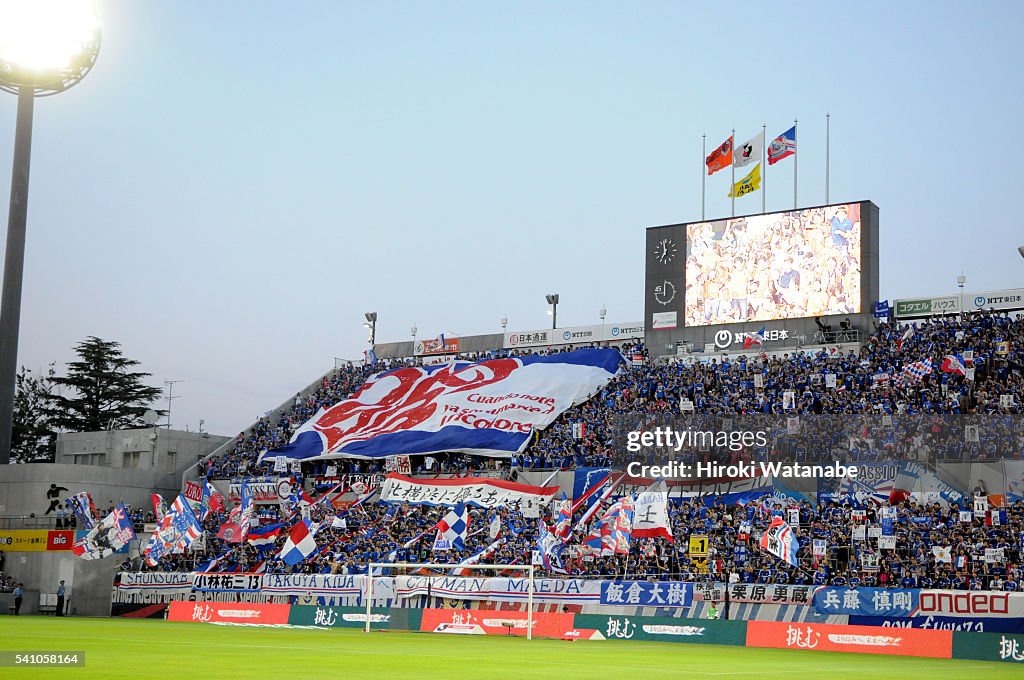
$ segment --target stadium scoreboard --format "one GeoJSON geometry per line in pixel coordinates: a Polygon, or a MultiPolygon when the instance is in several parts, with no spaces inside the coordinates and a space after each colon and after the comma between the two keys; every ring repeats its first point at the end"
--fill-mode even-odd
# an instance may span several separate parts
{"type": "Polygon", "coordinates": [[[709,348],[724,352],[742,350],[743,340],[753,334],[765,349],[781,348],[809,343],[817,331],[816,316],[837,331],[848,317],[853,329],[870,330],[871,307],[878,298],[879,274],[878,207],[868,200],[760,214],[653,227],[646,229],[645,266],[645,334],[649,350],[656,355],[672,354],[679,343],[691,344],[694,350],[709,348]]]}

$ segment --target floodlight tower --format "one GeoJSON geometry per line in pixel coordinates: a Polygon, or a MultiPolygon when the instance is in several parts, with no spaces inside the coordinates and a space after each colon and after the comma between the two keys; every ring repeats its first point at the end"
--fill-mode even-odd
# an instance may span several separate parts
{"type": "Polygon", "coordinates": [[[99,52],[101,31],[93,0],[8,0],[0,3],[0,89],[18,96],[13,165],[0,312],[0,464],[7,464],[10,458],[23,276],[34,99],[63,92],[78,83],[92,70],[99,52]]]}

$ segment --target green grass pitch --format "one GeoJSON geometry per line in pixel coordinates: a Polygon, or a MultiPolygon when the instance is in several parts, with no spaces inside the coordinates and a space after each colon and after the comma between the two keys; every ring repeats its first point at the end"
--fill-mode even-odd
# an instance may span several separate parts
{"type": "Polygon", "coordinates": [[[1022,678],[1021,667],[1004,663],[761,649],[691,644],[615,641],[567,641],[397,632],[364,633],[358,630],[237,627],[155,620],[30,617],[3,617],[0,627],[0,649],[24,651],[85,651],[85,668],[0,668],[0,678],[175,678],[179,680],[198,678],[438,678],[517,678],[637,678],[641,680],[678,677],[791,678],[863,679],[880,677],[907,678],[1022,678]]]}

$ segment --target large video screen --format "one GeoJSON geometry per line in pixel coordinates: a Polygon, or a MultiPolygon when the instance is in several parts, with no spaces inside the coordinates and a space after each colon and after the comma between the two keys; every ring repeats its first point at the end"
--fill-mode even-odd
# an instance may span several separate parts
{"type": "Polygon", "coordinates": [[[861,312],[861,204],[855,203],[691,224],[687,226],[687,246],[685,266],[685,325],[690,326],[856,313],[861,312]]]}

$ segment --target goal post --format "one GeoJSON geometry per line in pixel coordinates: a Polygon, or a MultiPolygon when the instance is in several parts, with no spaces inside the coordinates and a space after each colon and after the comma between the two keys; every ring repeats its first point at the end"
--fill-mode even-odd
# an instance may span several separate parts
{"type": "Polygon", "coordinates": [[[534,593],[535,565],[481,564],[472,564],[468,565],[445,563],[409,563],[371,562],[368,566],[365,596],[366,602],[366,619],[364,632],[370,632],[371,628],[373,595],[375,578],[390,578],[390,576],[375,575],[374,571],[378,569],[429,569],[444,572],[455,570],[493,571],[498,572],[508,570],[527,572],[528,585],[527,590],[527,639],[532,641],[532,633],[534,617],[534,593]]]}

